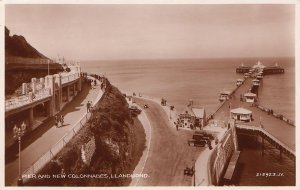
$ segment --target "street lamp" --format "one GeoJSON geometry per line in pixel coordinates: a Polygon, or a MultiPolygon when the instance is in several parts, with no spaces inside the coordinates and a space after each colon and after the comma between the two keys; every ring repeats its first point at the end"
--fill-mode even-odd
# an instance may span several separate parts
{"type": "Polygon", "coordinates": [[[48,66],[48,76],[49,74],[49,66],[50,60],[48,58],[47,62],[48,66]]]}
{"type": "Polygon", "coordinates": [[[21,173],[21,139],[24,134],[25,134],[26,128],[26,124],[23,122],[21,125],[21,127],[17,127],[16,124],[13,129],[14,136],[12,137],[16,140],[18,140],[19,148],[19,171],[18,186],[22,186],[23,185],[21,173]]]}

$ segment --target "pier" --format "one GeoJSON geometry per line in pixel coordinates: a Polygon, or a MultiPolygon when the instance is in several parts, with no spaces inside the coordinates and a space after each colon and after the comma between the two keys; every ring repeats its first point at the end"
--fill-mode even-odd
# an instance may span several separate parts
{"type": "MultiPolygon", "coordinates": [[[[291,160],[295,161],[295,122],[286,118],[281,114],[275,113],[271,109],[265,108],[259,105],[258,92],[262,82],[262,77],[255,78],[262,75],[262,73],[267,74],[283,73],[285,70],[278,66],[269,68],[257,63],[258,67],[245,67],[236,69],[238,73],[246,73],[244,81],[235,88],[230,94],[228,99],[221,103],[215,112],[208,116],[209,126],[215,126],[224,128],[228,128],[228,132],[224,134],[221,140],[209,155],[208,162],[208,181],[207,185],[218,185],[222,181],[225,174],[226,168],[231,167],[234,169],[233,165],[227,166],[235,151],[238,151],[237,139],[239,135],[251,135],[257,138],[260,138],[262,143],[261,147],[262,157],[265,153],[265,150],[272,149],[277,149],[279,160],[283,159],[282,155],[284,154],[291,160]],[[241,108],[247,110],[251,115],[249,122],[241,121],[235,117],[234,123],[232,122],[233,116],[231,110],[241,108]],[[255,101],[251,102],[245,100],[245,93],[251,93],[255,94],[255,101]],[[229,135],[232,140],[231,143],[224,143],[224,141],[228,141],[229,135]],[[266,146],[266,141],[272,146],[266,146]]],[[[234,170],[226,174],[225,180],[230,177],[234,170]]],[[[202,180],[196,177],[196,184],[202,180]]]]}
{"type": "MultiPolygon", "coordinates": [[[[280,67],[277,63],[273,66],[263,67],[261,67],[263,72],[263,75],[274,74],[283,74],[284,72],[284,68],[280,67]]],[[[259,61],[258,64],[257,64],[252,67],[248,66],[244,66],[243,64],[240,66],[236,68],[236,73],[243,73],[241,74],[248,73],[251,69],[256,68],[258,68],[256,67],[262,64],[259,61]]]]}

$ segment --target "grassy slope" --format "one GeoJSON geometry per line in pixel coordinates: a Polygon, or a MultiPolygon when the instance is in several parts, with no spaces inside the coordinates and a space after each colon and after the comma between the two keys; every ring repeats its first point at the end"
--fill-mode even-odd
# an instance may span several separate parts
{"type": "MultiPolygon", "coordinates": [[[[101,100],[98,104],[98,108],[94,111],[90,120],[70,142],[63,149],[54,159],[54,161],[49,163],[39,174],[59,174],[64,167],[66,174],[125,174],[132,173],[140,158],[145,147],[145,134],[142,126],[138,119],[132,117],[128,108],[128,104],[120,91],[109,84],[101,100]],[[80,149],[83,144],[88,142],[93,137],[95,137],[96,148],[89,165],[83,163],[80,149]],[[106,143],[104,143],[110,140],[116,149],[116,145],[119,151],[115,151],[113,147],[106,143]]],[[[121,186],[130,184],[130,179],[126,178],[110,179],[95,179],[90,178],[84,179],[57,179],[51,178],[49,179],[39,179],[33,180],[26,184],[30,186],[121,186]]]]}

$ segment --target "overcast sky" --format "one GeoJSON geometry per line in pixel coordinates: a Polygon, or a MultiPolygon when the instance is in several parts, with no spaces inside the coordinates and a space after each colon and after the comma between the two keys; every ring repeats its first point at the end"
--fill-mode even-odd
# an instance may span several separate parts
{"type": "Polygon", "coordinates": [[[68,59],[85,60],[130,59],[151,59],[229,57],[269,57],[294,56],[294,5],[6,5],[6,26],[10,29],[12,34],[22,35],[39,51],[49,57],[56,58],[58,54],[68,59]]]}

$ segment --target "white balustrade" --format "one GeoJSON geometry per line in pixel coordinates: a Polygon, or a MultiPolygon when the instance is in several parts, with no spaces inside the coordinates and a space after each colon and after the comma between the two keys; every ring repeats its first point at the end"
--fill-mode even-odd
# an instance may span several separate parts
{"type": "MultiPolygon", "coordinates": [[[[32,83],[24,83],[23,85],[24,90],[26,90],[26,94],[6,100],[5,103],[5,107],[6,111],[9,110],[21,107],[27,104],[29,104],[35,101],[40,100],[49,96],[51,96],[51,92],[49,88],[45,88],[44,82],[43,78],[39,79],[32,78],[32,83]],[[33,86],[35,88],[35,92],[32,101],[30,99],[28,92],[31,91],[33,86]],[[32,86],[33,82],[35,84],[32,86]]],[[[80,73],[76,72],[73,69],[71,72],[67,73],[63,73],[62,76],[61,80],[62,84],[78,79],[80,77],[80,73]]]]}

